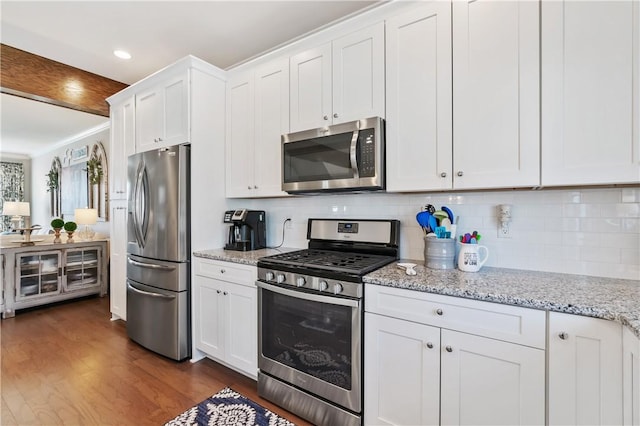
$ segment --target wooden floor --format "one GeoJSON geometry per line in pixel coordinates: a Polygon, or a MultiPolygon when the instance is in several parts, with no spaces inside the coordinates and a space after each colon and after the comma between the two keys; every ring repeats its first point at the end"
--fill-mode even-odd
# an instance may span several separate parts
{"type": "Polygon", "coordinates": [[[0,422],[2,426],[25,425],[161,425],[227,386],[299,425],[309,424],[257,396],[256,382],[208,359],[193,363],[188,361],[177,363],[150,352],[128,339],[123,321],[110,321],[108,297],[86,299],[17,313],[15,317],[1,321],[0,335],[1,345],[1,368],[0,385],[1,393],[0,422]]]}

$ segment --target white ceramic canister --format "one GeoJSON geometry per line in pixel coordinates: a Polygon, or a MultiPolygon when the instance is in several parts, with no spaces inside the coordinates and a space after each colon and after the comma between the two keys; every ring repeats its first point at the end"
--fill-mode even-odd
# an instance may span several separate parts
{"type": "Polygon", "coordinates": [[[460,247],[458,255],[458,269],[467,272],[478,272],[487,260],[489,255],[489,251],[487,247],[482,245],[459,243],[460,247]],[[481,257],[481,253],[483,253],[484,257],[481,257]]]}

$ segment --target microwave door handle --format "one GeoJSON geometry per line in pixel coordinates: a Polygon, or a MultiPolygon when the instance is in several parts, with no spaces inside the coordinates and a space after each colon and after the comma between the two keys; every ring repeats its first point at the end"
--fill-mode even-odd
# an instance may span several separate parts
{"type": "Polygon", "coordinates": [[[355,130],[353,133],[350,148],[350,163],[354,178],[359,178],[359,173],[357,161],[357,151],[359,135],[359,130],[355,130]]]}

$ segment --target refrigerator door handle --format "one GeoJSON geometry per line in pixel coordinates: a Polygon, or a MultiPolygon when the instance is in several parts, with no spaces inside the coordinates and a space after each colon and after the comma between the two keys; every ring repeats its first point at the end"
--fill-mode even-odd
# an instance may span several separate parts
{"type": "Polygon", "coordinates": [[[131,285],[128,281],[127,284],[128,289],[136,293],[143,295],[148,296],[165,299],[175,299],[175,296],[170,296],[158,293],[144,291],[136,288],[131,285]]]}
{"type": "Polygon", "coordinates": [[[139,164],[134,187],[134,205],[133,212],[134,228],[138,245],[143,248],[146,244],[145,233],[142,228],[147,224],[147,202],[146,197],[148,189],[148,183],[146,177],[146,166],[142,160],[139,164]]]}
{"type": "Polygon", "coordinates": [[[140,262],[130,258],[128,258],[128,263],[137,266],[150,269],[163,270],[170,271],[174,271],[176,268],[172,266],[169,266],[157,264],[152,264],[140,262]]]}

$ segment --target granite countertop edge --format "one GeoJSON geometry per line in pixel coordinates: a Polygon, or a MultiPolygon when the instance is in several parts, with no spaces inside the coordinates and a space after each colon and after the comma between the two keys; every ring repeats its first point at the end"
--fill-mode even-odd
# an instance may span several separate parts
{"type": "MultiPolygon", "coordinates": [[[[483,268],[479,273],[467,273],[456,270],[431,270],[422,266],[420,261],[403,261],[416,263],[416,276],[409,276],[396,266],[398,262],[394,262],[365,276],[363,280],[366,284],[378,285],[503,304],[617,321],[630,329],[640,339],[640,280],[627,280],[567,274],[499,268],[483,268]]],[[[246,252],[215,249],[194,251],[193,255],[200,258],[255,266],[261,257],[297,250],[300,248],[281,247],[255,250],[246,252]]]]}

